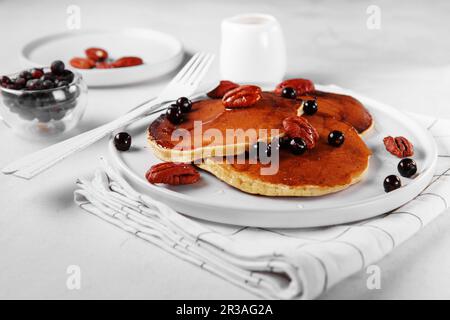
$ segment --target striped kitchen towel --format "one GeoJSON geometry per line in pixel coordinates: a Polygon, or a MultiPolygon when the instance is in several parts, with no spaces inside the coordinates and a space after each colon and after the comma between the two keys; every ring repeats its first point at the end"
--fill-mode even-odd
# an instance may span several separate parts
{"type": "Polygon", "coordinates": [[[171,253],[254,293],[265,298],[286,299],[308,299],[315,298],[340,281],[354,273],[379,260],[430,222],[446,209],[450,202],[450,121],[445,120],[427,119],[421,116],[415,118],[430,130],[438,143],[439,155],[436,173],[430,185],[417,197],[399,209],[368,220],[336,226],[302,229],[272,229],[223,225],[194,219],[179,214],[165,204],[137,192],[112,168],[105,163],[102,169],[98,170],[92,179],[79,179],[74,201],[83,209],[171,253]]]}

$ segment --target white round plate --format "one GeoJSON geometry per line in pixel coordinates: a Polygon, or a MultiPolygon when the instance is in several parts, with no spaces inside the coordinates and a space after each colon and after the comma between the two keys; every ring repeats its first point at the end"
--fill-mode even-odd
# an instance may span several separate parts
{"type": "Polygon", "coordinates": [[[146,143],[146,128],[156,116],[150,116],[123,129],[132,135],[133,147],[129,152],[118,152],[110,140],[110,151],[114,162],[131,184],[140,191],[166,203],[176,210],[184,214],[198,218],[222,223],[247,226],[282,228],[313,227],[345,223],[370,218],[390,211],[408,202],[421,192],[432,179],[437,159],[437,149],[433,138],[426,130],[400,111],[372,100],[334,86],[315,86],[320,90],[349,94],[360,100],[372,114],[375,122],[374,128],[363,138],[373,153],[367,174],[361,182],[337,193],[318,197],[270,197],[247,194],[224,183],[207,172],[201,171],[201,181],[196,184],[176,187],[150,184],[145,179],[145,173],[152,165],[161,161],[155,157],[146,143]],[[413,179],[401,178],[403,184],[401,188],[386,194],[383,188],[383,179],[390,174],[398,174],[397,167],[399,160],[385,150],[382,139],[388,135],[409,137],[415,148],[414,158],[418,165],[418,175],[413,179]]]}
{"type": "Polygon", "coordinates": [[[25,67],[34,67],[47,66],[54,60],[63,60],[67,67],[71,68],[69,62],[73,57],[85,57],[84,50],[90,47],[100,47],[108,51],[111,58],[115,59],[125,56],[137,56],[143,58],[144,64],[132,67],[112,69],[90,69],[86,70],[72,68],[82,75],[88,86],[113,86],[130,84],[152,79],[171,72],[179,66],[183,58],[183,47],[180,41],[172,36],[155,30],[134,28],[136,29],[100,30],[91,30],[71,31],[50,35],[36,39],[26,44],[21,51],[21,58],[25,67]]]}

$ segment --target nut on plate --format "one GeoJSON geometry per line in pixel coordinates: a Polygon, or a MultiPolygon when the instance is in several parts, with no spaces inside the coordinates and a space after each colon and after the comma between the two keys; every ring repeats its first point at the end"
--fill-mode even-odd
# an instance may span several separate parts
{"type": "Polygon", "coordinates": [[[105,50],[101,48],[96,47],[92,47],[85,50],[85,53],[88,58],[96,62],[98,62],[106,60],[108,57],[108,52],[105,50]]]}
{"type": "Polygon", "coordinates": [[[301,138],[306,142],[307,149],[311,149],[315,147],[319,138],[319,135],[316,129],[310,124],[306,118],[299,116],[291,116],[283,120],[283,126],[287,136],[291,138],[301,138]]]}
{"type": "Polygon", "coordinates": [[[113,62],[112,63],[113,67],[115,68],[128,67],[135,66],[143,64],[143,60],[141,58],[137,57],[130,56],[128,57],[123,57],[118,59],[113,62]]]}
{"type": "Polygon", "coordinates": [[[75,57],[70,60],[70,65],[74,67],[74,68],[83,69],[90,69],[96,66],[95,61],[92,60],[88,58],[75,57]]]}
{"type": "Polygon", "coordinates": [[[211,91],[207,93],[207,96],[213,99],[219,99],[223,97],[227,92],[239,87],[239,85],[233,82],[227,80],[224,80],[220,81],[219,85],[211,91]]]}
{"type": "Polygon", "coordinates": [[[409,140],[402,136],[395,137],[395,138],[391,136],[388,136],[383,139],[383,141],[387,151],[392,154],[400,158],[409,157],[414,155],[414,149],[412,144],[409,140]]]}
{"type": "Polygon", "coordinates": [[[145,175],[146,178],[150,183],[155,184],[159,183],[171,185],[177,185],[192,184],[196,182],[200,179],[200,175],[196,169],[190,164],[169,162],[165,162],[154,165],[150,168],[145,175]]]}
{"type": "Polygon", "coordinates": [[[289,79],[282,82],[277,85],[275,89],[275,93],[279,95],[281,95],[283,89],[288,87],[296,90],[297,96],[303,95],[304,94],[308,92],[314,91],[315,89],[313,82],[307,79],[295,78],[297,79],[289,79]]]}
{"type": "Polygon", "coordinates": [[[223,97],[222,100],[223,105],[228,108],[239,108],[248,107],[254,104],[261,99],[261,94],[262,92],[260,87],[253,85],[244,85],[227,92],[223,97]]]}

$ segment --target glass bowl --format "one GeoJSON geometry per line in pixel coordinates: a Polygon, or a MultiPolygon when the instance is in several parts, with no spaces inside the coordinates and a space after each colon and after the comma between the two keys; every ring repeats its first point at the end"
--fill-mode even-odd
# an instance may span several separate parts
{"type": "MultiPolygon", "coordinates": [[[[8,89],[0,86],[0,114],[7,126],[11,128],[16,134],[28,139],[38,139],[58,136],[74,128],[80,120],[85,110],[87,103],[87,87],[80,74],[74,72],[74,78],[72,82],[65,86],[56,88],[41,90],[20,90],[8,89]]],[[[18,74],[9,75],[10,78],[15,78],[18,74]]],[[[48,72],[48,67],[43,69],[48,72]]]]}

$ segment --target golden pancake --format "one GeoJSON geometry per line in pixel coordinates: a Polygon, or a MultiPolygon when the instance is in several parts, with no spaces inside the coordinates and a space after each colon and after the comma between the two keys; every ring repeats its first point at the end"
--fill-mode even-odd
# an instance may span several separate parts
{"type": "Polygon", "coordinates": [[[328,117],[310,116],[309,120],[319,133],[319,140],[315,148],[308,150],[303,155],[294,155],[288,150],[280,149],[278,171],[274,174],[264,175],[260,169],[270,166],[259,163],[251,164],[248,159],[242,164],[237,164],[234,156],[232,163],[226,163],[223,158],[211,158],[205,159],[198,166],[214,175],[231,186],[248,193],[270,196],[318,196],[340,191],[361,180],[368,168],[371,152],[353,127],[344,122],[328,117]],[[328,133],[336,129],[344,133],[345,141],[341,146],[335,147],[328,144],[328,133]]]}
{"type": "MultiPolygon", "coordinates": [[[[220,99],[209,99],[198,101],[193,103],[192,111],[185,115],[185,120],[179,125],[172,124],[164,114],[160,116],[148,127],[148,142],[157,157],[165,161],[188,162],[205,158],[239,154],[247,150],[248,146],[258,141],[270,141],[274,135],[283,136],[284,132],[282,121],[287,117],[297,114],[302,114],[302,104],[300,100],[294,100],[283,98],[271,92],[262,92],[262,98],[255,104],[246,108],[226,109],[220,99]],[[190,135],[188,139],[181,139],[172,134],[179,132],[179,128],[190,135]],[[278,130],[278,134],[274,134],[272,130],[278,130]],[[231,133],[226,133],[231,129],[235,130],[231,133]]],[[[307,119],[326,116],[347,122],[356,128],[359,133],[363,133],[370,129],[373,123],[371,116],[360,102],[349,96],[315,91],[301,97],[307,100],[317,96],[319,111],[307,119]]]]}

